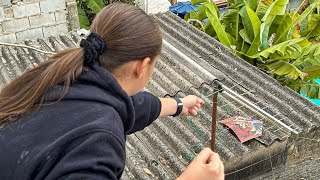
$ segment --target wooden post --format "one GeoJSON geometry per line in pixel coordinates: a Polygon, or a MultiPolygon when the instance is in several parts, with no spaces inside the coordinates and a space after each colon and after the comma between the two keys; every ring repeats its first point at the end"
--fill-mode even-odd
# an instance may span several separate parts
{"type": "Polygon", "coordinates": [[[212,116],[212,124],[211,141],[211,150],[214,151],[215,151],[215,147],[216,133],[216,129],[217,113],[217,106],[218,96],[219,92],[222,92],[222,87],[219,81],[217,80],[215,80],[214,83],[214,90],[213,99],[212,116]]]}

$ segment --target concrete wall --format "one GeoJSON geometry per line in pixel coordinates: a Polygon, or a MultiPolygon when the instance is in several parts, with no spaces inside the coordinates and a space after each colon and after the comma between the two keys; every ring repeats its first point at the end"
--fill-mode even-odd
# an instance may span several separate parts
{"type": "Polygon", "coordinates": [[[0,42],[14,43],[24,41],[28,39],[30,40],[40,38],[51,36],[56,36],[62,33],[67,33],[69,30],[78,29],[79,27],[77,12],[76,0],[0,0],[0,42]]]}

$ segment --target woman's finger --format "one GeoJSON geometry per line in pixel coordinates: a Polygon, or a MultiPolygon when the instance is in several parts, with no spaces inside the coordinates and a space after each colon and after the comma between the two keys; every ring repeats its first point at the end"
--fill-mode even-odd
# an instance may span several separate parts
{"type": "Polygon", "coordinates": [[[220,156],[216,153],[211,153],[213,154],[209,157],[208,162],[208,164],[218,163],[217,162],[222,160],[220,160],[220,156]]]}
{"type": "Polygon", "coordinates": [[[198,108],[202,107],[201,106],[200,102],[199,104],[198,102],[195,106],[198,108]]]}
{"type": "Polygon", "coordinates": [[[205,148],[198,154],[199,155],[195,158],[199,160],[205,164],[207,164],[209,161],[211,157],[211,155],[212,155],[214,154],[212,150],[209,148],[205,148]]]}
{"type": "Polygon", "coordinates": [[[199,111],[199,108],[197,106],[193,106],[195,107],[191,108],[197,112],[199,111]]]}
{"type": "Polygon", "coordinates": [[[197,111],[196,111],[193,109],[189,109],[189,111],[188,111],[191,115],[196,116],[198,114],[197,111]]]}
{"type": "Polygon", "coordinates": [[[199,98],[198,101],[198,103],[203,104],[205,103],[203,99],[199,98]]]}
{"type": "Polygon", "coordinates": [[[208,160],[209,161],[208,164],[211,170],[217,173],[218,174],[219,174],[224,171],[224,167],[222,161],[220,159],[219,155],[216,153],[215,153],[211,155],[208,160]]]}

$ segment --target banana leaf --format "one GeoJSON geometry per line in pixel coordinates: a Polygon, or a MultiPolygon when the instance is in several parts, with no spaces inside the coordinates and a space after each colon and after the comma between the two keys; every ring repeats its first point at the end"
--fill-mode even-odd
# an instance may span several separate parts
{"type": "Polygon", "coordinates": [[[293,15],[293,17],[290,16],[290,14],[287,14],[281,24],[277,31],[277,36],[275,42],[275,44],[277,44],[285,41],[292,38],[293,37],[287,37],[290,36],[290,30],[294,30],[293,29],[296,25],[296,24],[300,22],[308,16],[314,9],[318,3],[313,3],[306,9],[305,9],[301,15],[293,15]]]}
{"type": "Polygon", "coordinates": [[[310,14],[312,15],[308,16],[307,27],[302,33],[301,31],[301,35],[307,37],[309,40],[309,38],[317,36],[318,38],[320,35],[320,14],[310,14]]]}
{"type": "Polygon", "coordinates": [[[278,75],[284,75],[290,79],[295,80],[301,75],[301,71],[293,65],[286,61],[280,60],[269,60],[267,64],[266,65],[269,70],[278,75]]]}
{"type": "Polygon", "coordinates": [[[196,10],[197,15],[198,13],[198,20],[202,21],[203,20],[207,18],[206,12],[206,8],[207,9],[205,5],[203,5],[199,6],[196,10]]]}
{"type": "Polygon", "coordinates": [[[214,26],[212,26],[210,21],[208,21],[204,26],[204,30],[203,31],[212,37],[215,37],[217,35],[213,27],[214,26]]]}
{"type": "Polygon", "coordinates": [[[320,99],[320,84],[318,84],[314,81],[306,82],[301,81],[297,81],[295,82],[288,85],[286,85],[292,89],[297,92],[305,95],[310,98],[315,99],[320,99]]]}
{"type": "Polygon", "coordinates": [[[306,76],[304,80],[306,80],[306,81],[315,79],[320,78],[320,66],[318,65],[313,65],[315,66],[310,66],[305,68],[302,70],[303,72],[308,74],[307,78],[306,76]]]}
{"type": "Polygon", "coordinates": [[[305,22],[305,25],[306,27],[302,29],[301,35],[305,36],[310,32],[314,30],[319,23],[320,25],[320,14],[310,14],[305,22]]]}
{"type": "Polygon", "coordinates": [[[273,46],[264,50],[258,54],[252,56],[252,58],[255,58],[261,56],[267,58],[268,58],[270,54],[275,53],[276,51],[282,55],[286,54],[286,51],[288,46],[295,47],[295,44],[297,44],[302,47],[304,47],[310,45],[310,43],[304,38],[298,38],[296,39],[292,39],[281,43],[273,46]]]}
{"type": "Polygon", "coordinates": [[[199,17],[198,14],[194,11],[190,11],[190,12],[189,16],[190,14],[189,18],[192,19],[197,19],[198,21],[199,17]]]}
{"type": "Polygon", "coordinates": [[[194,5],[206,2],[208,2],[208,0],[191,0],[191,3],[194,7],[194,5]]]}
{"type": "Polygon", "coordinates": [[[87,6],[88,7],[95,13],[99,13],[103,8],[105,5],[103,1],[101,0],[83,0],[83,1],[87,6]]]}
{"type": "Polygon", "coordinates": [[[269,58],[271,59],[284,60],[292,60],[292,61],[298,57],[300,53],[299,51],[295,50],[295,48],[292,49],[294,50],[288,49],[287,48],[287,53],[283,55],[282,53],[282,55],[278,53],[276,53],[270,54],[269,58]]]}
{"type": "Polygon", "coordinates": [[[313,31],[309,33],[306,37],[309,38],[316,37],[320,37],[320,22],[313,31]]]}
{"type": "Polygon", "coordinates": [[[212,4],[206,4],[207,9],[206,12],[207,15],[209,19],[211,24],[213,27],[217,35],[220,42],[226,46],[230,48],[231,48],[230,39],[229,41],[228,36],[223,26],[220,22],[217,13],[218,15],[218,13],[215,8],[212,4]]]}
{"type": "Polygon", "coordinates": [[[232,45],[236,46],[238,43],[238,41],[230,34],[226,32],[226,34],[229,40],[230,44],[230,48],[232,49],[231,45],[232,45]]]}
{"type": "Polygon", "coordinates": [[[247,52],[246,51],[246,56],[250,58],[255,58],[259,57],[259,52],[261,45],[260,39],[260,35],[257,35],[254,39],[249,48],[247,52]]]}
{"type": "Polygon", "coordinates": [[[298,66],[303,63],[307,60],[312,60],[313,62],[311,63],[315,64],[313,63],[317,64],[320,63],[320,44],[314,44],[309,46],[303,47],[303,48],[297,57],[294,62],[295,65],[298,66]]]}
{"type": "MultiPolygon", "coordinates": [[[[283,32],[286,27],[288,27],[287,30],[291,30],[289,29],[294,27],[292,25],[293,23],[292,22],[294,21],[290,14],[285,14],[287,15],[284,15],[281,21],[277,25],[276,23],[277,28],[276,32],[275,30],[276,36],[277,36],[275,40],[278,40],[280,35],[285,33],[283,33],[283,32]]],[[[293,39],[288,37],[289,32],[288,32],[284,35],[287,35],[283,38],[286,40],[293,39]]],[[[274,43],[279,43],[275,41],[274,43]]]]}
{"type": "Polygon", "coordinates": [[[244,4],[244,0],[233,0],[229,1],[227,0],[227,1],[229,5],[228,9],[229,8],[238,8],[243,6],[244,4]]]}
{"type": "Polygon", "coordinates": [[[258,3],[258,1],[256,0],[247,0],[247,4],[254,12],[256,10],[258,3]]]}
{"type": "MultiPolygon", "coordinates": [[[[315,59],[311,59],[307,57],[303,60],[305,61],[299,64],[300,65],[295,65],[297,68],[302,70],[303,69],[307,67],[310,67],[315,65],[316,63],[317,62],[313,60],[315,59]]],[[[320,63],[317,64],[320,65],[320,63]]]]}
{"type": "Polygon", "coordinates": [[[304,94],[308,97],[312,99],[320,99],[320,85],[316,84],[311,84],[313,85],[309,84],[311,85],[306,85],[302,87],[301,88],[300,92],[303,94],[304,94]]]}
{"type": "MultiPolygon", "coordinates": [[[[184,19],[186,22],[189,18],[190,20],[190,13],[186,13],[188,14],[185,14],[184,19]]],[[[190,12],[191,12],[191,11],[190,10],[190,12]]]]}
{"type": "Polygon", "coordinates": [[[253,41],[255,37],[259,34],[260,30],[261,23],[258,17],[255,13],[249,6],[250,5],[245,5],[247,6],[242,7],[239,13],[242,19],[242,21],[246,34],[247,34],[250,41],[251,42],[253,41]]]}
{"type": "Polygon", "coordinates": [[[273,1],[271,0],[258,0],[258,4],[255,13],[256,11],[256,13],[260,20],[261,18],[262,20],[263,15],[264,16],[268,9],[271,5],[273,1]]]}
{"type": "Polygon", "coordinates": [[[79,18],[80,28],[88,29],[86,30],[90,29],[90,24],[89,19],[86,13],[80,6],[79,4],[77,7],[78,11],[78,16],[79,18]]]}
{"type": "Polygon", "coordinates": [[[237,47],[238,50],[240,50],[240,52],[237,51],[237,54],[240,54],[242,58],[248,60],[250,64],[251,63],[252,64],[256,61],[252,59],[247,56],[246,54],[248,51],[250,47],[250,44],[245,42],[243,39],[242,42],[239,43],[237,47]],[[251,61],[252,60],[254,61],[251,61]]]}
{"type": "Polygon", "coordinates": [[[240,35],[242,39],[246,42],[250,44],[252,44],[252,40],[251,42],[250,38],[247,33],[245,29],[241,29],[239,32],[240,35]]]}
{"type": "Polygon", "coordinates": [[[260,40],[262,44],[262,49],[266,49],[268,46],[269,29],[273,21],[277,15],[284,15],[286,8],[287,3],[288,5],[289,0],[275,0],[268,9],[265,14],[261,20],[263,23],[261,24],[260,33],[260,40]]]}
{"type": "Polygon", "coordinates": [[[277,15],[274,20],[272,24],[273,25],[275,25],[279,27],[280,24],[282,23],[283,19],[286,15],[287,14],[283,15],[277,15]]]}
{"type": "Polygon", "coordinates": [[[220,18],[220,14],[219,9],[215,3],[213,2],[211,3],[204,3],[204,6],[206,6],[206,8],[211,8],[209,9],[213,12],[212,13],[216,14],[218,18],[220,18]]]}
{"type": "Polygon", "coordinates": [[[229,11],[228,9],[228,14],[224,14],[221,16],[221,20],[223,23],[225,27],[225,31],[232,35],[236,40],[237,42],[239,38],[239,28],[240,22],[239,11],[236,9],[230,9],[229,11]]]}

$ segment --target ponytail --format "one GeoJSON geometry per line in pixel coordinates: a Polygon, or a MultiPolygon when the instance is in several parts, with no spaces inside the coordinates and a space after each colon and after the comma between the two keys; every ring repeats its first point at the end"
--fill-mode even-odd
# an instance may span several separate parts
{"type": "Polygon", "coordinates": [[[58,53],[36,67],[28,70],[23,74],[4,87],[0,93],[0,127],[6,123],[16,120],[20,116],[35,106],[39,107],[45,103],[45,95],[48,90],[54,86],[60,84],[64,85],[60,95],[60,100],[66,94],[70,86],[83,71],[84,66],[90,67],[94,63],[98,63],[111,73],[119,67],[131,61],[142,59],[149,57],[153,60],[156,56],[160,54],[162,45],[162,33],[159,27],[152,18],[139,8],[131,5],[119,3],[114,3],[104,8],[95,18],[91,27],[92,33],[85,39],[81,41],[80,45],[82,48],[67,49],[58,53]]]}
{"type": "Polygon", "coordinates": [[[4,123],[16,120],[19,116],[27,111],[37,104],[40,105],[43,103],[44,94],[49,90],[49,88],[55,85],[63,83],[64,87],[61,93],[61,98],[65,95],[71,83],[79,76],[83,69],[83,48],[74,48],[72,49],[67,49],[63,51],[59,52],[51,57],[46,61],[33,68],[28,70],[22,75],[16,78],[10,83],[1,90],[0,95],[0,127],[4,125],[4,123]]]}

